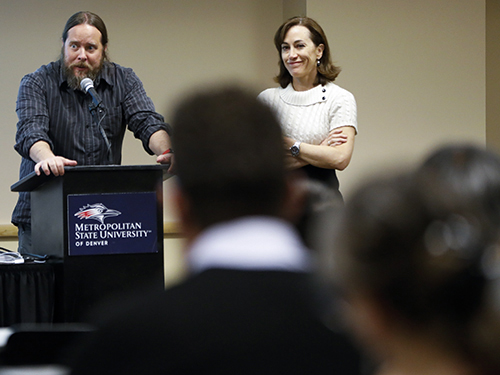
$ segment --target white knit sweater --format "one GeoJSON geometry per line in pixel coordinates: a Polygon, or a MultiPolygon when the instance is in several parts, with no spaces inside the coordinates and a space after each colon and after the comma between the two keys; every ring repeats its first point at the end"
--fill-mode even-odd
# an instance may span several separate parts
{"type": "Polygon", "coordinates": [[[353,126],[357,130],[357,110],[354,96],[348,91],[333,83],[329,83],[324,86],[320,85],[306,91],[295,91],[290,83],[284,90],[282,87],[266,89],[257,97],[276,111],[279,120],[281,124],[284,135],[303,142],[316,145],[321,143],[332,129],[344,126],[353,126]]]}

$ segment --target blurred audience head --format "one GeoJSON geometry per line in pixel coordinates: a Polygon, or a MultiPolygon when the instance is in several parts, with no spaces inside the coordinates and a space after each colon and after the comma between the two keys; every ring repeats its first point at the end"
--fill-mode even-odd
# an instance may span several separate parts
{"type": "Polygon", "coordinates": [[[183,100],[177,109],[173,120],[174,132],[172,139],[175,154],[176,172],[184,200],[184,207],[188,207],[189,217],[200,230],[216,223],[250,215],[262,215],[281,216],[286,190],[286,184],[281,129],[272,111],[256,99],[256,95],[235,87],[222,87],[200,93],[183,100]]]}
{"type": "Polygon", "coordinates": [[[370,181],[358,189],[348,201],[337,229],[333,254],[333,276],[349,304],[348,314],[354,331],[363,345],[385,362],[411,365],[411,360],[403,357],[409,354],[426,358],[433,357],[439,361],[458,359],[478,373],[498,372],[500,368],[500,250],[499,246],[500,210],[500,159],[496,154],[474,146],[454,145],[441,148],[427,158],[416,170],[370,181]],[[403,350],[414,345],[411,351],[403,350]]]}

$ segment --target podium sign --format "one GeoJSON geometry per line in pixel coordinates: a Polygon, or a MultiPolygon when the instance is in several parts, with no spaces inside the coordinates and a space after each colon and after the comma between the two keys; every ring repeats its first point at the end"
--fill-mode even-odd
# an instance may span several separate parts
{"type": "Polygon", "coordinates": [[[11,191],[30,192],[31,200],[32,246],[35,253],[53,255],[63,259],[62,279],[56,281],[62,291],[60,307],[62,321],[67,322],[81,321],[89,310],[108,297],[147,283],[151,288],[164,289],[163,241],[163,181],[172,176],[167,173],[168,166],[151,165],[147,166],[86,166],[66,167],[64,176],[38,176],[33,172],[11,187],[11,191]]]}
{"type": "Polygon", "coordinates": [[[67,195],[68,223],[68,256],[85,255],[142,253],[158,253],[157,238],[157,200],[155,192],[146,192],[142,193],[100,194],[76,195],[67,195]]]}

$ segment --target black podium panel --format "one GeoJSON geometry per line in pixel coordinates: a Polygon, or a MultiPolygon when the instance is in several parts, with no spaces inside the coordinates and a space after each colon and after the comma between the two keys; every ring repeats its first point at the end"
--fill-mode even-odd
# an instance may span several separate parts
{"type": "Polygon", "coordinates": [[[161,290],[164,286],[163,241],[163,182],[168,176],[165,165],[145,166],[90,166],[65,168],[65,176],[57,177],[31,174],[11,187],[11,191],[31,191],[33,252],[63,257],[63,287],[62,320],[66,322],[82,322],[85,314],[104,299],[146,283],[161,290]],[[120,202],[119,207],[107,207],[102,203],[109,199],[113,202],[120,202]],[[147,228],[141,228],[143,222],[147,222],[147,228]],[[75,201],[84,203],[73,207],[75,201]]]}

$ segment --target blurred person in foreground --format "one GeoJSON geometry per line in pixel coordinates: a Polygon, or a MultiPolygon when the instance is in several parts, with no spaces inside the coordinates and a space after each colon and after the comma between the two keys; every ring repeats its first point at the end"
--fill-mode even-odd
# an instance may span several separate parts
{"type": "Polygon", "coordinates": [[[174,201],[186,239],[186,253],[189,275],[186,280],[160,294],[149,293],[125,303],[118,303],[116,308],[103,311],[96,335],[80,350],[80,359],[73,363],[74,374],[358,374],[358,355],[343,335],[327,328],[318,317],[311,273],[313,266],[311,254],[302,243],[291,221],[300,215],[302,197],[285,171],[280,127],[270,109],[250,94],[235,88],[228,87],[200,93],[181,102],[174,117],[173,145],[175,149],[178,186],[174,201]]]}
{"type": "Polygon", "coordinates": [[[474,146],[464,145],[451,145],[438,150],[413,172],[371,181],[360,188],[350,199],[342,216],[333,252],[333,277],[347,301],[345,315],[356,337],[380,364],[378,374],[475,375],[500,374],[500,252],[499,247],[500,203],[500,159],[496,154],[474,146]]]}

